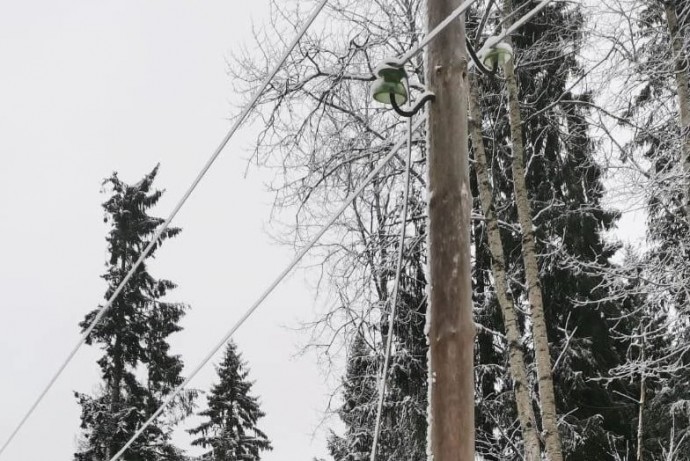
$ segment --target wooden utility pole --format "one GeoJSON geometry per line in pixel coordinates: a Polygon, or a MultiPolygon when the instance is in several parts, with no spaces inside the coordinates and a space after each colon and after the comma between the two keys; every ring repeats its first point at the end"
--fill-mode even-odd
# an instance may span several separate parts
{"type": "MultiPolygon", "coordinates": [[[[428,45],[426,67],[428,87],[437,95],[434,103],[429,106],[428,127],[428,172],[430,298],[429,319],[430,367],[430,448],[434,461],[474,461],[474,392],[473,357],[475,330],[472,311],[470,248],[470,215],[472,203],[469,175],[467,125],[468,91],[468,63],[465,44],[465,25],[462,17],[452,23],[428,45]]],[[[427,0],[427,14],[429,31],[444,19],[461,4],[461,0],[427,0]]]]}

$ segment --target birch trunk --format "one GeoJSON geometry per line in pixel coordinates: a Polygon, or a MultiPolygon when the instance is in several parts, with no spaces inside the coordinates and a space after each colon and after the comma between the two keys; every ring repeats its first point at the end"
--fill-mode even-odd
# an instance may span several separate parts
{"type": "MultiPolygon", "coordinates": [[[[640,396],[639,405],[638,422],[637,445],[637,461],[643,461],[643,437],[644,433],[643,418],[644,407],[646,402],[646,384],[644,370],[640,377],[640,396]]],[[[645,359],[645,342],[643,337],[642,341],[641,362],[644,363],[645,359]]]]}
{"type": "MultiPolygon", "coordinates": [[[[522,131],[522,121],[520,112],[517,81],[515,75],[514,60],[510,59],[504,66],[509,104],[509,115],[512,146],[512,168],[516,205],[519,223],[522,231],[522,253],[525,269],[525,275],[528,291],[528,298],[531,309],[531,317],[540,402],[543,434],[547,456],[550,461],[563,461],[561,443],[557,423],[557,415],[552,370],[542,292],[539,277],[534,231],[524,169],[525,153],[522,131]]],[[[505,0],[505,14],[507,18],[513,10],[511,0],[505,0]]],[[[506,42],[512,45],[510,38],[506,38],[506,42]]]]}
{"type": "Polygon", "coordinates": [[[492,258],[491,263],[497,299],[502,312],[504,325],[508,342],[508,356],[511,375],[514,383],[514,389],[518,414],[524,441],[524,460],[529,461],[541,461],[541,451],[534,412],[530,396],[521,336],[512,297],[508,290],[503,243],[500,236],[497,217],[492,204],[492,194],[481,126],[482,117],[476,79],[470,78],[470,119],[469,128],[475,155],[475,167],[479,189],[481,205],[487,225],[489,246],[492,258]]]}
{"type": "Polygon", "coordinates": [[[679,29],[678,19],[675,7],[672,2],[665,2],[665,11],[670,37],[671,47],[674,63],[676,86],[679,103],[679,118],[681,133],[681,141],[682,145],[681,149],[683,170],[686,177],[685,193],[686,199],[686,215],[690,220],[690,88],[688,72],[688,63],[683,48],[683,39],[679,29]]]}

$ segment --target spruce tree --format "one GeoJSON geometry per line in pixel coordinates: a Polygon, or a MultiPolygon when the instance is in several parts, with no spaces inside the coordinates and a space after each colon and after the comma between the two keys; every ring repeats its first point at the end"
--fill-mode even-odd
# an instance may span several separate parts
{"type": "Polygon", "coordinates": [[[375,357],[361,334],[357,335],[351,346],[348,356],[346,373],[342,381],[342,395],[343,403],[337,414],[346,426],[345,433],[342,437],[332,432],[328,440],[328,450],[335,461],[356,461],[365,460],[369,457],[373,441],[373,430],[376,414],[377,387],[376,374],[377,369],[375,357]]]}
{"type": "Polygon", "coordinates": [[[205,419],[199,426],[189,430],[190,434],[199,436],[192,441],[192,445],[210,449],[201,458],[213,461],[259,461],[261,451],[271,450],[272,446],[266,435],[257,426],[257,421],[266,415],[261,411],[258,398],[251,395],[252,382],[247,380],[249,372],[235,345],[231,340],[227,346],[223,360],[217,370],[219,381],[212,389],[207,399],[208,408],[198,414],[205,419]]]}
{"type": "MultiPolygon", "coordinates": [[[[379,460],[422,461],[426,459],[428,374],[427,361],[427,346],[424,331],[427,304],[424,289],[426,284],[422,261],[418,252],[410,251],[406,260],[400,283],[397,313],[392,333],[394,337],[383,407],[377,456],[379,460]]],[[[369,459],[372,447],[373,435],[379,392],[380,375],[384,358],[381,352],[389,331],[387,314],[380,321],[381,336],[374,334],[374,345],[368,344],[362,332],[358,332],[350,345],[345,376],[342,383],[342,405],[337,412],[345,427],[345,433],[341,436],[332,433],[329,439],[329,450],[334,461],[353,461],[369,459]]],[[[419,240],[412,245],[420,245],[419,240]]]]}
{"type": "MultiPolygon", "coordinates": [[[[155,278],[148,272],[146,264],[142,263],[87,340],[87,344],[100,346],[104,353],[97,363],[101,369],[102,385],[94,395],[75,393],[81,408],[82,439],[74,460],[81,461],[107,461],[118,452],[133,434],[182,380],[181,373],[183,365],[178,355],[171,355],[167,337],[182,329],[178,324],[186,309],[183,304],[161,301],[176,286],[169,280],[155,278]]],[[[111,197],[103,204],[105,220],[111,227],[107,237],[109,256],[106,273],[102,276],[109,286],[104,297],[108,300],[147,245],[163,220],[149,215],[148,210],[156,205],[163,192],[151,187],[158,171],[158,165],[137,184],[130,185],[124,182],[114,173],[103,182],[111,197]]],[[[170,442],[171,423],[158,420],[151,425],[126,452],[122,459],[126,461],[149,461],[182,459],[179,451],[170,442]]],[[[153,256],[164,240],[175,236],[180,232],[180,228],[169,228],[159,239],[149,257],[153,256]]],[[[99,310],[92,310],[80,324],[82,330],[86,329],[99,310]]]]}

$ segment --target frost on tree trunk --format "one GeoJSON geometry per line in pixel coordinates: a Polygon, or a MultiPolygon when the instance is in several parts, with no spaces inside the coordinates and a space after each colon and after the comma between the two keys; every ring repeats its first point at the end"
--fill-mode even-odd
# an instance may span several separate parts
{"type": "Polygon", "coordinates": [[[512,168],[515,191],[515,197],[519,223],[522,230],[522,249],[531,315],[540,402],[541,406],[542,421],[546,451],[551,461],[559,461],[563,459],[557,425],[557,418],[551,362],[542,295],[539,279],[539,270],[536,256],[535,241],[529,202],[525,180],[524,161],[524,148],[522,140],[522,126],[517,95],[517,85],[512,59],[504,66],[509,94],[509,106],[513,152],[512,168]]]}
{"type": "MultiPolygon", "coordinates": [[[[556,405],[548,337],[535,245],[535,239],[526,182],[524,166],[525,151],[522,136],[522,123],[519,104],[517,81],[515,75],[514,62],[512,58],[504,66],[508,94],[511,140],[513,145],[512,158],[512,169],[518,218],[522,233],[522,249],[529,302],[531,310],[531,318],[542,420],[543,433],[547,455],[551,461],[563,461],[560,437],[558,431],[556,405]]],[[[512,1],[505,0],[505,15],[512,13],[512,1]]]]}
{"type": "Polygon", "coordinates": [[[492,259],[491,263],[497,300],[501,309],[508,346],[508,357],[513,383],[518,415],[524,440],[524,457],[526,461],[539,461],[542,457],[534,412],[531,402],[522,342],[516,312],[508,288],[504,250],[499,230],[497,217],[492,205],[492,196],[486,155],[481,128],[482,117],[476,79],[470,78],[470,118],[469,128],[475,155],[475,167],[482,208],[487,224],[489,246],[492,259]]]}
{"type": "Polygon", "coordinates": [[[685,56],[683,40],[679,27],[678,18],[675,5],[671,2],[665,2],[664,7],[670,36],[671,50],[673,56],[677,95],[678,96],[681,137],[681,154],[683,169],[686,178],[685,193],[685,201],[686,215],[690,220],[690,175],[690,87],[688,73],[688,68],[689,64],[685,56]]]}

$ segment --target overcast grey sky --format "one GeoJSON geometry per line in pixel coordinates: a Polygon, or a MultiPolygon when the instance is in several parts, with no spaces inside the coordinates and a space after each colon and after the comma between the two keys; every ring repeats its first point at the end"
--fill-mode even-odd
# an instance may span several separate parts
{"type": "MultiPolygon", "coordinates": [[[[261,23],[268,2],[153,0],[142,1],[30,0],[18,2],[0,1],[0,442],[5,439],[79,337],[77,323],[103,299],[105,286],[100,278],[106,257],[100,188],[101,180],[116,169],[124,180],[135,181],[160,161],[162,167],[156,184],[168,191],[154,213],[166,216],[225,133],[237,99],[226,73],[226,57],[243,42],[251,42],[250,18],[261,23]]],[[[265,231],[271,197],[263,192],[261,173],[242,178],[250,139],[245,129],[230,145],[173,223],[184,228],[182,235],[166,244],[151,265],[154,276],[169,278],[180,285],[171,298],[192,305],[172,346],[191,368],[202,358],[290,258],[293,252],[272,244],[265,231]]],[[[278,290],[238,334],[237,341],[251,368],[251,374],[267,415],[261,423],[276,448],[264,460],[309,460],[324,453],[324,429],[312,437],[327,401],[328,389],[313,357],[294,357],[304,337],[283,327],[313,317],[314,297],[299,273],[278,290]]],[[[97,351],[84,347],[2,458],[7,461],[71,460],[79,423],[79,410],[71,391],[90,392],[98,381],[97,351]]],[[[209,366],[191,385],[207,389],[216,376],[209,366]]]]}

